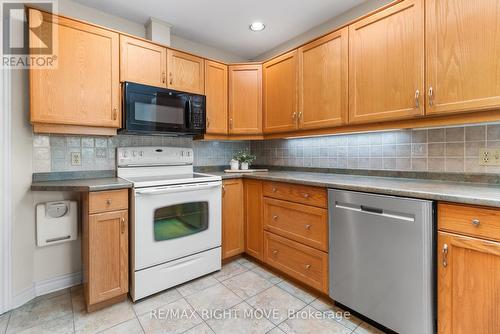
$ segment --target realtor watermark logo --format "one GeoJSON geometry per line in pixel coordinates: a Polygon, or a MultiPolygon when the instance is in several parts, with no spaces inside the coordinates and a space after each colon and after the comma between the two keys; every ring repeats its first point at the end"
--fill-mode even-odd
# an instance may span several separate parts
{"type": "Polygon", "coordinates": [[[32,0],[32,1],[1,0],[2,17],[3,21],[2,28],[2,68],[8,68],[19,69],[34,68],[55,69],[57,65],[57,24],[52,23],[52,16],[46,13],[56,13],[57,5],[56,1],[47,0],[43,1],[32,0]]]}

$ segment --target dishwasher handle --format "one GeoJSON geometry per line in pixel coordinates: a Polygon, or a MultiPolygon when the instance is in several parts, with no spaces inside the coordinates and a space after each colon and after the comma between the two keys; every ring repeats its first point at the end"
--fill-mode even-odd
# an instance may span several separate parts
{"type": "Polygon", "coordinates": [[[360,205],[360,207],[361,211],[370,212],[370,213],[374,213],[382,215],[384,212],[384,210],[382,209],[360,205]]]}

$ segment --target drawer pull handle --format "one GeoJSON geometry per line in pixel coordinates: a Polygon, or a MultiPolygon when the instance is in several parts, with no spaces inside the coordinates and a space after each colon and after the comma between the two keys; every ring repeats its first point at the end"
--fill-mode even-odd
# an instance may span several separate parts
{"type": "Polygon", "coordinates": [[[111,199],[107,199],[106,202],[107,205],[111,205],[112,201],[111,199]]]}
{"type": "Polygon", "coordinates": [[[306,266],[305,264],[305,269],[308,270],[312,267],[310,266],[312,265],[308,264],[306,266]]]}
{"type": "Polygon", "coordinates": [[[305,198],[309,198],[310,196],[310,194],[306,193],[304,193],[303,196],[305,198]]]}
{"type": "Polygon", "coordinates": [[[311,226],[310,224],[306,224],[305,227],[306,230],[310,230],[311,226]]]}
{"type": "Polygon", "coordinates": [[[272,192],[276,192],[277,190],[274,186],[272,189],[272,192]]]}
{"type": "Polygon", "coordinates": [[[272,254],[273,253],[275,255],[277,255],[279,251],[277,250],[273,250],[272,254]]]}
{"type": "Polygon", "coordinates": [[[448,263],[447,257],[448,251],[448,246],[449,245],[445,244],[444,243],[442,252],[443,256],[443,261],[442,263],[443,267],[447,267],[448,263]]]}
{"type": "Polygon", "coordinates": [[[472,222],[473,225],[477,227],[480,225],[480,220],[478,219],[473,219],[472,222]]]}
{"type": "Polygon", "coordinates": [[[274,215],[273,218],[273,220],[277,220],[279,217],[280,216],[274,215]]]}

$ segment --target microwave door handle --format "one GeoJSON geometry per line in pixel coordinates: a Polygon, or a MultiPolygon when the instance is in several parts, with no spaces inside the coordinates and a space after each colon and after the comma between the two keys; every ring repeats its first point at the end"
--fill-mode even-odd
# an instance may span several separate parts
{"type": "Polygon", "coordinates": [[[188,106],[187,123],[187,128],[190,129],[192,125],[192,106],[191,99],[189,96],[187,102],[188,106]]]}
{"type": "Polygon", "coordinates": [[[135,195],[154,195],[184,192],[188,191],[201,190],[213,188],[217,188],[221,186],[221,182],[212,182],[214,183],[197,184],[193,184],[178,186],[169,186],[150,189],[136,190],[135,195]]]}

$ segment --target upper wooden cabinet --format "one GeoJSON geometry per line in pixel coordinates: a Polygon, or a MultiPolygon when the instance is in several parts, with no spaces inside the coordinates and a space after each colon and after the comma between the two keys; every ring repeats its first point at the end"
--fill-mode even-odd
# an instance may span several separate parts
{"type": "Polygon", "coordinates": [[[500,57],[500,8],[498,0],[469,1],[465,0],[426,0],[426,46],[427,114],[438,114],[491,109],[500,107],[500,73],[498,69],[498,64],[500,57]]]}
{"type": "Polygon", "coordinates": [[[299,110],[298,119],[300,129],[310,129],[330,127],[347,123],[348,103],[348,27],[332,33],[302,47],[298,49],[299,59],[299,110]]]}
{"type": "Polygon", "coordinates": [[[238,255],[245,251],[244,208],[244,199],[243,184],[242,179],[224,180],[222,191],[222,259],[224,259],[238,255]]]}
{"type": "Polygon", "coordinates": [[[297,74],[298,70],[298,53],[297,49],[273,59],[263,64],[263,133],[285,132],[297,129],[297,94],[298,78],[297,74]]]}
{"type": "Polygon", "coordinates": [[[206,106],[207,119],[206,120],[206,133],[211,134],[228,134],[228,69],[227,65],[211,61],[205,60],[205,84],[206,106]]]}
{"type": "Polygon", "coordinates": [[[122,35],[120,37],[120,47],[121,51],[120,58],[120,81],[127,81],[161,87],[166,87],[167,49],[152,43],[122,35]]]}
{"type": "Polygon", "coordinates": [[[168,72],[167,87],[171,89],[198,94],[204,94],[204,74],[205,70],[203,58],[197,57],[189,54],[174,50],[168,49],[167,52],[167,68],[168,72]]]}
{"type": "Polygon", "coordinates": [[[259,64],[251,64],[249,65],[233,65],[229,66],[229,134],[262,134],[262,66],[259,64]]]}
{"type": "Polygon", "coordinates": [[[409,118],[424,115],[424,99],[422,95],[424,90],[424,23],[423,0],[405,0],[357,22],[349,25],[349,123],[360,123],[409,118]]]}
{"type": "MultiPolygon", "coordinates": [[[[55,62],[56,68],[31,68],[29,72],[30,80],[30,113],[35,132],[98,134],[116,134],[116,128],[120,128],[120,93],[119,70],[119,34],[102,28],[39,11],[29,9],[29,20],[44,21],[33,29],[35,34],[41,35],[56,31],[55,50],[57,57],[55,62]]],[[[36,39],[32,39],[29,44],[35,48],[36,39]]]]}
{"type": "Polygon", "coordinates": [[[500,328],[500,243],[441,232],[438,233],[438,334],[474,333],[500,333],[500,328]]]}

